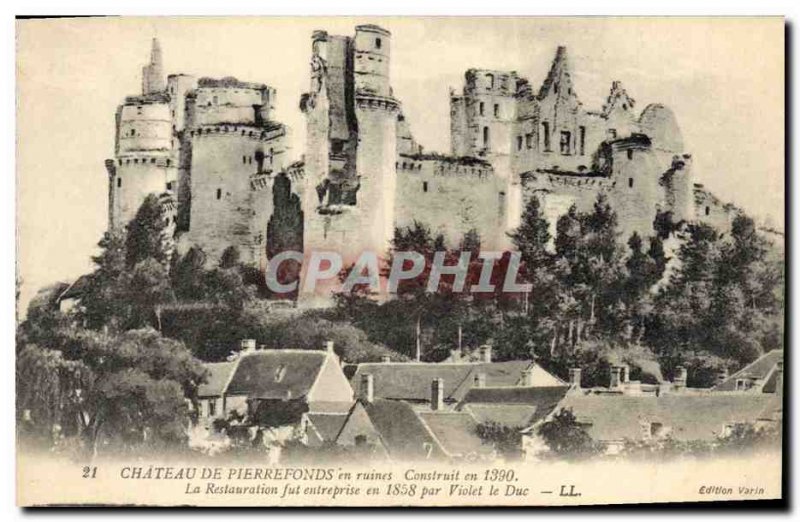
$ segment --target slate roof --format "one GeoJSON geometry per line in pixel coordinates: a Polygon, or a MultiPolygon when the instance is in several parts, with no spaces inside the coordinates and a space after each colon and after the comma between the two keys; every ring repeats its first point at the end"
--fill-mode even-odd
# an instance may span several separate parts
{"type": "Polygon", "coordinates": [[[532,365],[532,361],[507,361],[505,362],[479,363],[418,363],[414,362],[380,363],[364,363],[359,365],[351,380],[351,386],[358,393],[361,376],[365,374],[373,375],[374,396],[379,398],[418,401],[426,401],[430,399],[432,380],[439,378],[443,379],[445,400],[459,402],[474,384],[475,375],[486,374],[486,386],[513,386],[519,382],[524,371],[532,365]]]}
{"type": "MultiPolygon", "coordinates": [[[[730,376],[711,390],[715,391],[735,391],[737,379],[747,378],[759,380],[768,378],[773,371],[777,363],[783,361],[783,350],[772,350],[730,376]]],[[[774,381],[772,387],[770,391],[774,391],[774,381]]],[[[766,388],[760,391],[768,391],[766,388]]]]}
{"type": "Polygon", "coordinates": [[[308,413],[307,417],[309,421],[313,426],[316,431],[324,441],[335,441],[341,429],[348,417],[347,413],[328,414],[308,413]]]}
{"type": "Polygon", "coordinates": [[[237,362],[236,368],[226,391],[226,395],[245,395],[254,399],[296,399],[306,396],[315,382],[325,362],[327,355],[324,351],[269,349],[243,354],[237,362]]]}
{"type": "Polygon", "coordinates": [[[493,422],[512,427],[525,427],[542,419],[555,409],[571,387],[565,386],[531,387],[495,387],[473,388],[468,392],[458,408],[471,412],[479,422],[493,422]]]}
{"type": "Polygon", "coordinates": [[[604,441],[636,440],[644,437],[651,423],[660,423],[668,430],[671,437],[677,440],[712,440],[718,436],[726,424],[733,423],[755,422],[774,400],[774,394],[723,394],[707,393],[695,395],[636,396],[616,395],[586,395],[570,394],[559,404],[558,409],[567,408],[571,409],[579,422],[587,424],[589,434],[597,440],[604,441]]]}
{"type": "Polygon", "coordinates": [[[207,375],[206,382],[202,384],[198,387],[198,397],[218,397],[222,395],[225,390],[225,387],[235,366],[235,362],[218,362],[216,363],[205,363],[204,366],[207,371],[207,375]]]}
{"type": "Polygon", "coordinates": [[[419,416],[446,452],[452,456],[462,456],[488,454],[493,452],[493,446],[484,444],[477,433],[478,423],[473,416],[465,412],[418,412],[419,416]]]}
{"type": "Polygon", "coordinates": [[[371,403],[362,403],[374,427],[380,435],[382,443],[390,456],[396,460],[425,460],[443,458],[446,454],[437,441],[428,430],[410,404],[400,401],[381,399],[376,399],[371,403]]]}

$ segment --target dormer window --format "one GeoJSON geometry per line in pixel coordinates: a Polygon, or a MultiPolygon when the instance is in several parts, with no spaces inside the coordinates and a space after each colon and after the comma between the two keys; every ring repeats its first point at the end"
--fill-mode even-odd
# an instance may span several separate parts
{"type": "Polygon", "coordinates": [[[274,379],[276,383],[277,383],[281,382],[284,378],[286,373],[286,366],[284,365],[280,365],[276,370],[274,375],[274,379]]]}

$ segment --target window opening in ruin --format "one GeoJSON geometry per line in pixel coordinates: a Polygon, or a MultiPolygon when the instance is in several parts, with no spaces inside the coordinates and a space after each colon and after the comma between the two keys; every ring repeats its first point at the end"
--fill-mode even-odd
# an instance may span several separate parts
{"type": "Polygon", "coordinates": [[[517,136],[517,150],[521,150],[522,148],[523,141],[523,137],[521,136],[517,136]]]}
{"type": "Polygon", "coordinates": [[[218,96],[213,96],[213,104],[218,104],[218,96]]]}
{"type": "Polygon", "coordinates": [[[549,153],[550,149],[550,135],[549,122],[545,121],[546,122],[542,122],[542,129],[544,146],[544,150],[549,153]]]}
{"type": "Polygon", "coordinates": [[[634,181],[633,178],[629,178],[628,183],[628,185],[631,189],[633,186],[634,181]]]}
{"type": "Polygon", "coordinates": [[[628,160],[632,160],[633,158],[633,151],[634,150],[631,149],[627,150],[627,156],[628,160]]]}
{"type": "Polygon", "coordinates": [[[499,117],[500,115],[500,109],[499,104],[494,104],[494,117],[499,117]]]}
{"type": "Polygon", "coordinates": [[[581,156],[585,155],[585,145],[586,127],[580,125],[579,130],[579,152],[581,156]]]}
{"type": "Polygon", "coordinates": [[[484,145],[487,149],[489,148],[490,140],[490,132],[489,127],[484,127],[483,130],[483,141],[484,145]]]}
{"type": "Polygon", "coordinates": [[[263,172],[264,159],[264,155],[263,151],[259,150],[255,150],[255,157],[257,165],[257,170],[258,174],[263,172]]]}
{"type": "Polygon", "coordinates": [[[705,209],[705,214],[707,217],[710,213],[710,207],[706,206],[705,209]]]}
{"type": "Polygon", "coordinates": [[[208,401],[208,415],[211,416],[215,416],[216,412],[216,406],[215,399],[213,399],[208,401]]]}
{"type": "Polygon", "coordinates": [[[172,190],[172,182],[167,182],[166,185],[166,189],[168,190],[172,190]]]}
{"type": "Polygon", "coordinates": [[[380,38],[376,38],[375,41],[375,47],[380,50],[382,43],[380,38]]]}
{"type": "Polygon", "coordinates": [[[571,154],[571,133],[568,131],[561,131],[560,138],[560,151],[562,155],[567,155],[571,154]]]}
{"type": "Polygon", "coordinates": [[[659,422],[653,422],[651,423],[650,424],[650,436],[655,438],[659,437],[662,433],[663,429],[663,424],[659,422]]]}
{"type": "Polygon", "coordinates": [[[222,195],[221,189],[218,188],[216,191],[216,199],[219,200],[221,199],[221,195],[222,195]]]}
{"type": "Polygon", "coordinates": [[[484,114],[484,110],[485,106],[484,102],[480,102],[479,105],[479,113],[482,117],[484,114]]]}
{"type": "Polygon", "coordinates": [[[495,85],[495,79],[493,74],[487,74],[487,78],[489,81],[489,87],[493,89],[495,85]]]}
{"type": "Polygon", "coordinates": [[[151,158],[151,164],[155,164],[156,162],[156,158],[151,158]]]}
{"type": "Polygon", "coordinates": [[[533,148],[532,147],[533,135],[532,133],[528,133],[525,137],[526,141],[526,147],[529,149],[533,148]]]}
{"type": "Polygon", "coordinates": [[[122,179],[118,177],[117,180],[117,186],[118,188],[121,187],[122,181],[122,179]]]}
{"type": "Polygon", "coordinates": [[[617,133],[616,129],[612,129],[614,128],[608,130],[608,134],[611,139],[613,139],[617,137],[617,133]]]}
{"type": "Polygon", "coordinates": [[[171,165],[171,161],[172,160],[168,159],[166,161],[166,166],[169,167],[171,165]]]}
{"type": "Polygon", "coordinates": [[[245,164],[247,163],[247,156],[243,155],[242,158],[242,163],[245,164]]]}
{"type": "Polygon", "coordinates": [[[428,192],[428,183],[427,181],[423,181],[423,192],[428,192]]]}
{"type": "Polygon", "coordinates": [[[131,129],[130,134],[131,136],[135,136],[136,132],[135,129],[131,129]]]}

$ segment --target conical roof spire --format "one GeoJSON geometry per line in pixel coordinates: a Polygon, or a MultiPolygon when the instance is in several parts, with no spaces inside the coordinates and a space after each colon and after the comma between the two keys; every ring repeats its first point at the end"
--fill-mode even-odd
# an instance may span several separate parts
{"type": "Polygon", "coordinates": [[[150,62],[142,68],[142,93],[145,95],[164,91],[166,87],[162,61],[162,53],[158,38],[153,38],[151,45],[150,62]]]}

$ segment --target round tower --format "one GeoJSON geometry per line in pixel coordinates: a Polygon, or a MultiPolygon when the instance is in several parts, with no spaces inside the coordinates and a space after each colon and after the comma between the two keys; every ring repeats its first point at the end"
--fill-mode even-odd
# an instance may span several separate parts
{"type": "Polygon", "coordinates": [[[173,193],[177,188],[177,161],[173,154],[173,145],[172,123],[168,98],[162,94],[153,94],[146,96],[127,98],[117,111],[117,128],[116,151],[113,171],[109,168],[109,214],[111,227],[124,227],[133,218],[142,202],[148,194],[173,193]]]}
{"type": "Polygon", "coordinates": [[[353,65],[355,89],[357,93],[362,93],[388,97],[392,95],[390,84],[390,32],[376,25],[358,25],[355,31],[353,65]]]}
{"type": "Polygon", "coordinates": [[[229,247],[237,248],[243,262],[258,266],[263,264],[266,251],[267,223],[272,212],[272,198],[271,189],[275,174],[283,168],[287,150],[287,127],[268,120],[274,97],[274,90],[264,84],[244,82],[231,78],[214,79],[201,78],[198,87],[187,96],[187,116],[185,133],[190,149],[189,231],[185,242],[202,247],[210,263],[217,264],[223,252],[229,247]]]}
{"type": "Polygon", "coordinates": [[[396,184],[397,116],[401,105],[392,95],[389,76],[390,64],[390,33],[384,29],[374,25],[362,25],[355,28],[354,51],[355,111],[358,133],[358,145],[356,159],[356,172],[359,184],[357,199],[362,230],[362,242],[361,249],[374,251],[381,257],[387,252],[394,234],[394,219],[396,184]]]}

